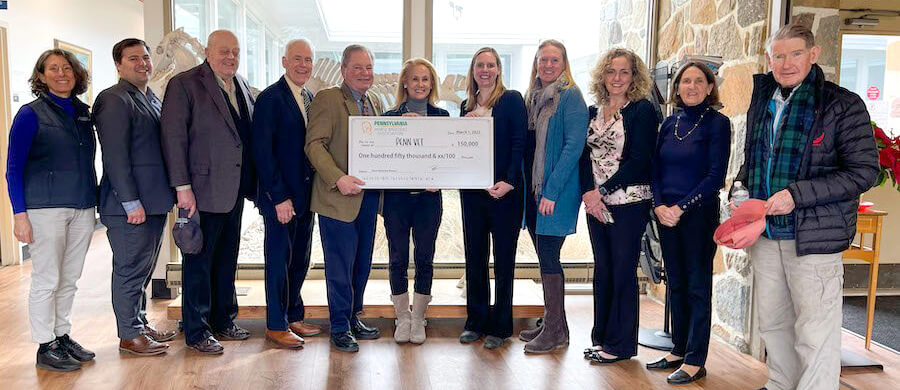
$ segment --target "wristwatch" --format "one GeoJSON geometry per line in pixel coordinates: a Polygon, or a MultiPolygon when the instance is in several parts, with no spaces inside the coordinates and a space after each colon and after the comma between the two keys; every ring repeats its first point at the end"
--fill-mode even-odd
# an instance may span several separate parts
{"type": "Polygon", "coordinates": [[[605,187],[601,186],[598,187],[598,193],[599,191],[600,195],[604,196],[608,195],[609,192],[608,191],[605,187]]]}

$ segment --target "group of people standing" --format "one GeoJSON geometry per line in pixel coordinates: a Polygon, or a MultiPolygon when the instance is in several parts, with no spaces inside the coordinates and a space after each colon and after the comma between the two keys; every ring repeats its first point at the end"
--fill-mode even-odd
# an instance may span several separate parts
{"type": "MultiPolygon", "coordinates": [[[[94,156],[94,127],[99,136],[104,168],[98,207],[113,250],[112,292],[121,350],[144,356],[163,353],[176,332],[157,330],[147,322],[145,290],[158,254],[167,212],[175,205],[198,219],[203,241],[199,253],[183,255],[183,323],[187,346],[206,354],[223,353],[219,340],[244,340],[251,334],[234,323],[237,310],[234,281],[244,199],[254,200],[265,222],[266,337],[280,347],[296,348],[323,329],[306,322],[300,292],[309,264],[314,218],[317,213],[323,248],[332,346],[340,351],[358,351],[358,340],[378,338],[381,332],[359,319],[371,266],[376,214],[382,213],[389,247],[391,297],[397,317],[393,336],[397,342],[423,343],[432,281],[435,244],[442,214],[440,189],[370,190],[346,169],[349,116],[450,116],[436,105],[438,77],[430,61],[416,57],[403,63],[394,107],[387,112],[372,92],[374,57],[367,47],[350,44],[341,55],[342,84],[313,94],[303,87],[313,72],[313,45],[303,38],[288,42],[282,59],[285,75],[255,98],[238,71],[240,49],[236,35],[221,29],[210,34],[204,63],[171,79],[162,103],[146,85],[152,70],[148,45],[137,39],[125,39],[112,49],[120,83],[99,94],[92,114],[76,96],[87,88],[87,73],[69,52],[51,49],[40,56],[30,81],[37,99],[20,110],[12,127],[8,175],[17,238],[31,244],[33,267],[29,312],[39,368],[69,371],[95,356],[69,337],[72,301],[94,225],[94,208],[98,203],[94,156]],[[407,276],[412,236],[415,279],[411,298],[407,276]]],[[[458,340],[498,349],[513,333],[512,299],[517,239],[524,222],[538,255],[546,312],[538,327],[519,332],[527,353],[547,353],[567,346],[570,338],[565,309],[565,278],[559,257],[566,236],[573,234],[582,202],[594,257],[594,324],[585,358],[599,365],[637,356],[638,302],[637,263],[642,235],[650,219],[658,223],[672,301],[674,350],[646,366],[650,369],[676,369],[667,380],[680,385],[704,378],[711,323],[713,233],[720,222],[718,191],[724,186],[731,141],[731,124],[722,113],[715,73],[700,61],[684,64],[675,75],[672,102],[679,109],[663,121],[648,97],[653,85],[643,60],[627,49],[609,49],[591,71],[590,108],[574,81],[565,44],[549,39],[538,46],[525,96],[503,85],[501,56],[492,47],[481,48],[472,58],[460,116],[493,116],[494,185],[485,190],[460,190],[466,263],[467,319],[458,340]],[[492,302],[489,259],[493,253],[494,286],[492,302]]],[[[761,330],[769,352],[770,388],[828,388],[837,383],[840,304],[840,253],[853,237],[854,202],[874,181],[877,159],[864,105],[850,93],[827,82],[815,62],[818,50],[808,29],[792,24],[779,30],[766,45],[771,74],[757,76],[748,122],[745,161],[738,178],[748,184],[753,197],[768,200],[769,230],[751,251],[759,285],[761,330]],[[816,292],[809,274],[822,279],[816,292]]]]}

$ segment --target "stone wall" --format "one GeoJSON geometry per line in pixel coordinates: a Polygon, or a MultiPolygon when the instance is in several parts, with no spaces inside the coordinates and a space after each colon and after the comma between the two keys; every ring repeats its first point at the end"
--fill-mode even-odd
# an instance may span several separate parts
{"type": "Polygon", "coordinates": [[[816,40],[816,44],[821,47],[820,56],[817,63],[822,68],[827,80],[837,83],[837,73],[839,65],[840,51],[840,36],[839,32],[841,25],[839,10],[835,8],[800,6],[793,6],[791,12],[791,19],[799,22],[810,28],[814,35],[816,40]]]}
{"type": "Polygon", "coordinates": [[[646,56],[649,39],[647,35],[648,13],[648,0],[600,0],[605,4],[602,6],[603,12],[600,22],[601,26],[600,35],[601,52],[605,51],[607,47],[624,47],[632,50],[646,60],[646,56]]]}
{"type": "MultiPolygon", "coordinates": [[[[733,126],[731,155],[727,179],[729,186],[743,161],[743,149],[747,108],[749,104],[753,75],[765,69],[764,45],[767,33],[768,0],[660,0],[658,59],[673,64],[687,54],[723,56],[724,63],[719,72],[722,82],[719,88],[724,107],[721,112],[730,118],[733,126]]],[[[720,248],[714,268],[713,287],[713,334],[743,352],[750,353],[752,273],[747,255],[744,251],[720,248]]]]}

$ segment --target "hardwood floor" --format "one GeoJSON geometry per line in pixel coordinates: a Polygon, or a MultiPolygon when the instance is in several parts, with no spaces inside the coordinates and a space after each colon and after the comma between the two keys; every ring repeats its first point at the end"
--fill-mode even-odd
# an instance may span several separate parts
{"type": "MultiPolygon", "coordinates": [[[[572,343],[567,350],[547,355],[524,355],[522,341],[512,340],[498,351],[482,349],[481,343],[462,345],[456,340],[464,321],[457,319],[436,319],[429,322],[427,342],[421,346],[395,344],[390,336],[392,329],[389,319],[368,320],[380,327],[384,336],[376,341],[362,341],[359,354],[332,352],[326,336],[310,337],[302,350],[278,350],[264,340],[265,321],[257,319],[239,320],[239,324],[254,332],[249,341],[225,342],[226,354],[213,357],[203,356],[185,348],[181,335],[172,342],[170,352],[160,357],[136,357],[118,353],[109,289],[111,254],[103,232],[98,232],[91,247],[75,301],[73,337],[97,353],[96,361],[73,373],[56,373],[35,369],[34,362],[36,346],[30,342],[26,303],[30,279],[30,264],[0,268],[0,389],[296,389],[301,390],[374,389],[669,389],[664,379],[667,373],[647,371],[642,365],[663,353],[640,347],[638,358],[604,367],[591,365],[583,359],[581,350],[588,345],[592,318],[590,296],[566,296],[572,343]]],[[[709,376],[685,389],[757,389],[767,380],[765,365],[717,341],[713,341],[707,366],[709,376]]],[[[885,372],[847,372],[841,377],[849,389],[897,389],[900,359],[895,353],[874,346],[867,356],[885,364],[885,372]]],[[[660,305],[646,299],[641,299],[641,325],[659,326],[662,318],[660,305]]],[[[150,319],[168,329],[176,325],[166,317],[167,301],[152,301],[150,319]]],[[[862,341],[847,333],[844,344],[862,353],[862,341]]],[[[530,321],[516,320],[516,331],[531,325],[530,321]]]]}

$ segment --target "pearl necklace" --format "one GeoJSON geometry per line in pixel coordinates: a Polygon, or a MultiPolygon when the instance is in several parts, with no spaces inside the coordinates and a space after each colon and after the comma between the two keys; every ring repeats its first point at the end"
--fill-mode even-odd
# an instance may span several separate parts
{"type": "Polygon", "coordinates": [[[710,107],[707,107],[701,115],[697,122],[693,126],[684,136],[680,136],[678,132],[679,128],[680,116],[676,116],[676,122],[674,128],[674,136],[678,141],[682,141],[692,134],[692,132],[697,129],[697,128],[702,121],[706,113],[709,111],[710,107]]]}

